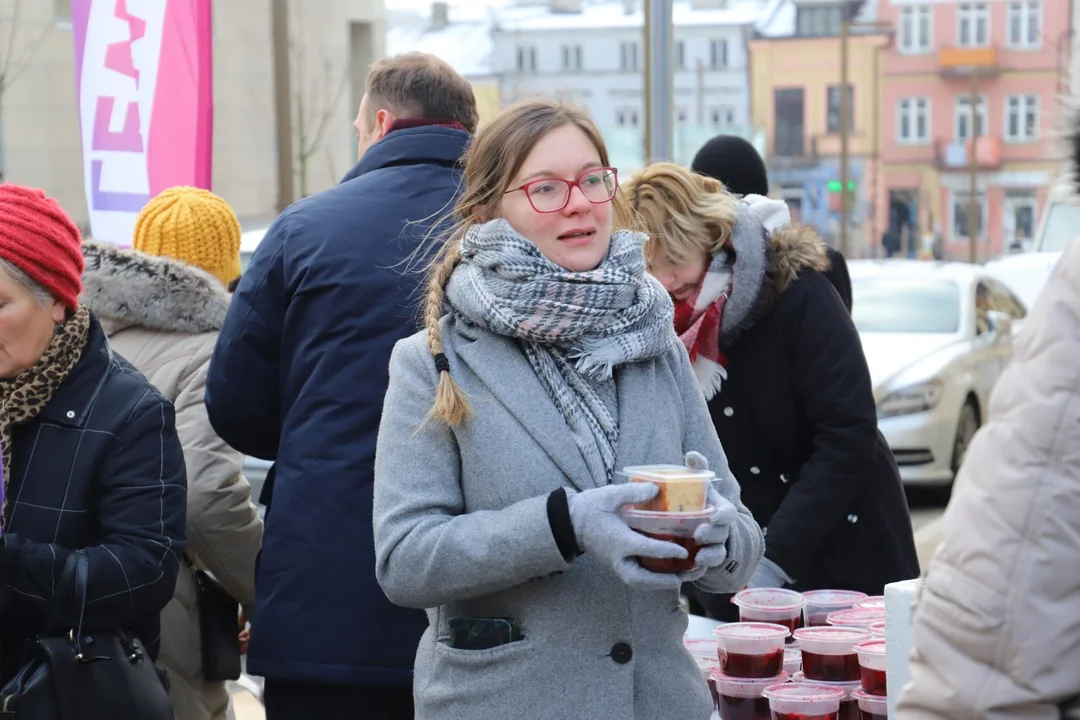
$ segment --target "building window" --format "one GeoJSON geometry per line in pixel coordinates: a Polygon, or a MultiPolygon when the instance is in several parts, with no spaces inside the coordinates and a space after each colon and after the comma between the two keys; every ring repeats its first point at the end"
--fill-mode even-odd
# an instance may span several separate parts
{"type": "Polygon", "coordinates": [[[730,129],[734,127],[735,123],[735,109],[729,106],[718,106],[709,108],[708,116],[712,127],[715,129],[730,129]]]}
{"type": "Polygon", "coordinates": [[[932,7],[927,5],[921,6],[906,6],[900,9],[900,15],[898,45],[901,52],[907,54],[920,54],[929,52],[931,48],[932,26],[932,7]]]}
{"type": "Polygon", "coordinates": [[[519,45],[517,48],[517,71],[523,73],[532,73],[537,71],[537,50],[535,46],[527,45],[519,45]]]}
{"type": "Polygon", "coordinates": [[[1034,49],[1042,45],[1041,28],[1042,5],[1041,0],[1021,0],[1009,2],[1008,9],[1008,45],[1013,48],[1034,49]]]}
{"type": "Polygon", "coordinates": [[[674,60],[676,70],[684,70],[686,65],[685,46],[685,42],[681,40],[675,42],[674,60]]]}
{"type": "Polygon", "coordinates": [[[1024,95],[1008,95],[1006,101],[1006,121],[1005,136],[1007,140],[1017,142],[1028,142],[1038,139],[1038,118],[1039,110],[1038,96],[1033,94],[1024,95]]]}
{"type": "Polygon", "coordinates": [[[562,66],[563,70],[572,71],[580,71],[582,68],[582,46],[578,44],[573,45],[562,45],[562,66]]]}
{"type": "Polygon", "coordinates": [[[722,39],[719,39],[710,41],[710,67],[713,69],[726,69],[728,66],[728,45],[726,40],[722,39]]]}
{"type": "MultiPolygon", "coordinates": [[[[958,141],[965,141],[971,137],[971,130],[972,116],[970,95],[960,95],[955,102],[955,136],[958,141]]],[[[979,137],[987,135],[987,103],[985,95],[979,98],[975,119],[975,131],[979,137]]]]}
{"type": "Polygon", "coordinates": [[[625,107],[616,109],[616,122],[617,126],[622,127],[637,128],[639,125],[639,113],[637,108],[629,107],[625,107]]]}
{"type": "MultiPolygon", "coordinates": [[[[970,205],[969,194],[961,192],[953,192],[952,212],[953,216],[952,233],[954,239],[964,239],[969,237],[969,226],[968,221],[970,205]]],[[[981,194],[976,194],[976,200],[978,211],[975,220],[976,237],[982,237],[985,225],[986,206],[985,197],[981,194]]]]}
{"type": "MultiPolygon", "coordinates": [[[[838,133],[842,132],[840,121],[841,117],[840,113],[841,97],[839,85],[829,85],[827,89],[827,133],[838,133]]],[[[847,130],[851,131],[854,127],[854,88],[850,83],[847,87],[847,130]]]]}
{"type": "Polygon", "coordinates": [[[623,42],[620,46],[620,66],[623,71],[637,71],[639,66],[638,63],[638,42],[623,42]]]}
{"type": "Polygon", "coordinates": [[[776,88],[774,92],[774,154],[781,157],[802,157],[805,152],[805,93],[803,88],[776,88]]]}
{"type": "Polygon", "coordinates": [[[989,45],[989,32],[990,16],[988,2],[983,2],[961,2],[958,7],[958,45],[966,47],[977,47],[989,45]]]}
{"type": "Polygon", "coordinates": [[[840,5],[831,5],[820,7],[798,7],[796,11],[796,35],[806,37],[826,37],[839,35],[843,14],[840,5]]]}
{"type": "Polygon", "coordinates": [[[906,144],[919,144],[928,142],[929,138],[930,116],[930,102],[928,98],[922,97],[912,97],[899,100],[898,112],[897,135],[898,142],[906,144]]]}

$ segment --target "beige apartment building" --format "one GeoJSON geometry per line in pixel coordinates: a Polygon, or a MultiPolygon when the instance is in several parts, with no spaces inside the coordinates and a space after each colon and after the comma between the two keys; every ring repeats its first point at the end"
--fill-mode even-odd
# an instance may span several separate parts
{"type": "MultiPolygon", "coordinates": [[[[76,90],[74,41],[70,20],[70,0],[14,0],[0,6],[0,164],[4,180],[43,188],[59,200],[83,228],[89,223],[84,188],[76,90]]],[[[289,22],[296,192],[314,193],[337,182],[356,160],[352,127],[368,67],[385,53],[385,8],[383,0],[290,0],[289,22]]],[[[214,0],[214,131],[213,190],[227,198],[243,221],[274,217],[277,195],[271,0],[214,0]]],[[[130,10],[136,14],[139,0],[128,0],[130,10]]]]}

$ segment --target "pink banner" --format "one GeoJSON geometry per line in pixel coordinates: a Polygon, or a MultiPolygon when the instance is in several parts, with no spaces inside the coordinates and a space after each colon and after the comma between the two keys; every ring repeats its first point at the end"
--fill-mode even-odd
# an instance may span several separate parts
{"type": "Polygon", "coordinates": [[[82,137],[85,181],[93,239],[130,246],[135,218],[147,201],[168,187],[187,184],[210,189],[213,127],[212,0],[71,0],[76,54],[76,75],[82,137]]]}

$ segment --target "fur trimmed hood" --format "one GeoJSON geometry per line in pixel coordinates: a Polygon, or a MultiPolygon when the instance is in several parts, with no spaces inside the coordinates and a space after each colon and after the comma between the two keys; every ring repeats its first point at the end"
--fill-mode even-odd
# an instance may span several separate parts
{"type": "Polygon", "coordinates": [[[111,333],[134,325],[156,331],[195,334],[218,331],[222,327],[229,304],[229,294],[216,278],[200,269],[172,259],[154,256],[105,244],[87,242],[82,246],[86,264],[83,276],[84,288],[79,300],[92,312],[101,318],[111,333]]]}
{"type": "Polygon", "coordinates": [[[749,213],[745,208],[740,210],[740,221],[758,222],[758,231],[752,233],[734,232],[732,237],[735,260],[732,269],[732,286],[730,296],[725,307],[721,344],[729,347],[744,332],[770,311],[776,299],[788,289],[805,269],[825,273],[831,266],[827,252],[827,246],[814,229],[804,224],[791,222],[786,206],[755,196],[747,196],[743,202],[749,202],[749,213]],[[765,243],[761,241],[763,235],[768,239],[765,243]]]}

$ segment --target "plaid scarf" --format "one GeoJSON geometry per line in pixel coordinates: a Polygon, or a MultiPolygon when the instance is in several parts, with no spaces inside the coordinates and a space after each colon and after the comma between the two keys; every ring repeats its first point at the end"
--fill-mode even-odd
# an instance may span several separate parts
{"type": "Polygon", "coordinates": [[[24,424],[35,418],[48,404],[57,388],[62,384],[81,357],[88,340],[91,322],[89,310],[80,305],[73,315],[57,329],[39,360],[30,368],[11,380],[0,382],[0,443],[3,492],[0,492],[0,524],[6,514],[6,491],[11,475],[11,435],[13,426],[24,424]]]}
{"type": "Polygon", "coordinates": [[[462,261],[453,274],[447,288],[447,300],[453,314],[497,334],[519,340],[534,371],[567,422],[592,470],[611,478],[618,438],[617,408],[614,404],[613,367],[662,355],[669,350],[673,341],[673,305],[660,283],[646,273],[643,246],[646,236],[625,231],[613,232],[607,256],[595,270],[573,273],[547,260],[533,243],[515,231],[503,218],[472,226],[462,241],[462,261]]]}

